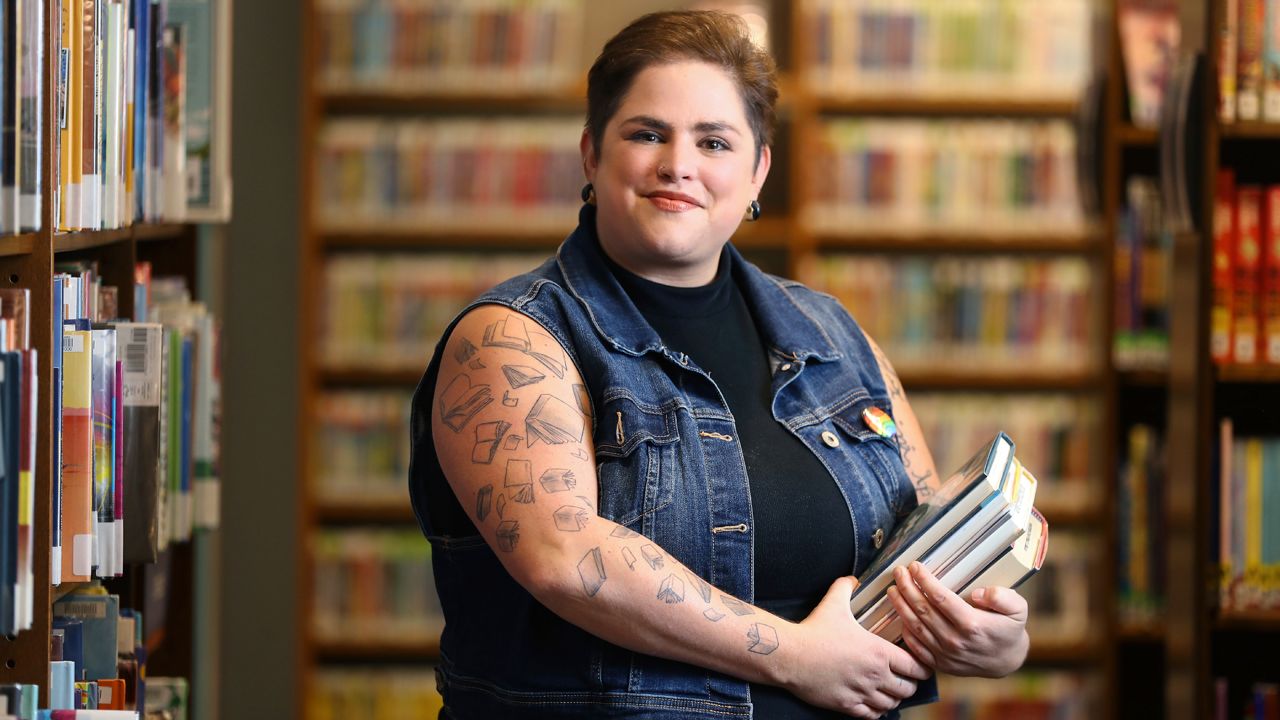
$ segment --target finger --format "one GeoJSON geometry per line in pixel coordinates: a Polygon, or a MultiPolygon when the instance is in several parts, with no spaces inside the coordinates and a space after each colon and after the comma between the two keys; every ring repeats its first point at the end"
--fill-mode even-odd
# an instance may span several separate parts
{"type": "Polygon", "coordinates": [[[888,645],[885,656],[890,670],[893,674],[911,679],[920,680],[927,679],[932,673],[931,668],[925,665],[908,651],[896,645],[888,645]]]}
{"type": "Polygon", "coordinates": [[[909,629],[904,629],[903,640],[914,657],[923,664],[933,667],[937,667],[938,663],[937,658],[931,649],[930,649],[909,629]]]}
{"type": "MultiPolygon", "coordinates": [[[[890,587],[887,592],[897,611],[903,627],[904,638],[910,634],[919,644],[929,647],[929,658],[924,658],[918,653],[912,652],[917,659],[931,666],[935,664],[932,659],[934,655],[934,651],[937,647],[936,642],[927,627],[923,625],[910,606],[903,598],[896,587],[890,587]]],[[[897,668],[892,668],[892,656],[891,658],[891,668],[896,672],[923,680],[929,675],[903,673],[897,668]]]]}
{"type": "Polygon", "coordinates": [[[814,612],[836,613],[852,618],[852,611],[850,607],[850,599],[857,585],[857,580],[851,576],[845,576],[836,579],[831,585],[814,612]]]}
{"type": "Polygon", "coordinates": [[[880,691],[894,698],[898,701],[908,698],[915,694],[917,685],[912,679],[895,674],[892,674],[880,689],[880,691]]]}
{"type": "Polygon", "coordinates": [[[867,706],[877,713],[881,715],[889,712],[896,708],[900,703],[899,699],[881,691],[872,691],[864,700],[867,706]]]}
{"type": "Polygon", "coordinates": [[[994,586],[987,588],[979,588],[973,591],[970,596],[971,602],[977,607],[1008,616],[1025,616],[1027,609],[1027,602],[1021,595],[1014,590],[1004,587],[994,586]]]}
{"type": "Polygon", "coordinates": [[[915,630],[917,635],[936,649],[939,641],[945,638],[954,637],[956,633],[949,620],[943,617],[906,569],[898,569],[896,589],[913,614],[916,625],[921,626],[915,630]]]}
{"type": "Polygon", "coordinates": [[[913,562],[910,567],[912,579],[927,598],[929,602],[942,616],[955,625],[960,626],[968,625],[970,619],[966,613],[972,612],[970,606],[952,591],[947,588],[930,572],[918,562],[913,562]]]}

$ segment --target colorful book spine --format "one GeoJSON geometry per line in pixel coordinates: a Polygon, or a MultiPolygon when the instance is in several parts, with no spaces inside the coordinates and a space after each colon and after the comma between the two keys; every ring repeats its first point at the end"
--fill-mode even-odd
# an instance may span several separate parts
{"type": "Polygon", "coordinates": [[[1264,18],[1262,26],[1262,120],[1269,122],[1280,121],[1280,0],[1264,0],[1264,18]]]}
{"type": "Polygon", "coordinates": [[[21,4],[23,28],[22,37],[22,69],[19,129],[21,149],[19,187],[19,218],[21,231],[28,232],[40,229],[43,202],[42,191],[44,127],[43,101],[44,97],[45,25],[45,2],[23,0],[21,4]]]}
{"type": "Polygon", "coordinates": [[[1265,20],[1265,11],[1264,0],[1237,0],[1239,4],[1239,31],[1237,57],[1237,118],[1242,121],[1256,121],[1261,119],[1261,108],[1263,85],[1263,31],[1265,20]]]}
{"type": "Polygon", "coordinates": [[[93,462],[91,333],[83,330],[69,330],[64,333],[63,339],[62,456],[62,476],[61,511],[64,540],[62,556],[63,580],[88,581],[92,572],[93,536],[93,462]]]}
{"type": "Polygon", "coordinates": [[[1213,241],[1212,300],[1210,315],[1210,341],[1211,357],[1216,364],[1227,364],[1232,361],[1234,308],[1233,271],[1234,250],[1238,233],[1238,221],[1234,173],[1228,169],[1221,169],[1218,174],[1213,217],[1214,229],[1213,241]]]}
{"type": "Polygon", "coordinates": [[[1219,118],[1225,124],[1235,122],[1237,101],[1236,85],[1237,77],[1236,73],[1239,26],[1239,0],[1223,0],[1221,22],[1219,30],[1219,52],[1218,69],[1219,91],[1219,118]]]}
{"type": "Polygon", "coordinates": [[[1235,364],[1252,364],[1258,362],[1260,293],[1259,289],[1262,249],[1262,189],[1256,186],[1241,186],[1236,190],[1238,229],[1234,254],[1232,259],[1233,273],[1232,281],[1233,335],[1232,359],[1235,364]]]}
{"type": "Polygon", "coordinates": [[[1263,198],[1262,244],[1263,256],[1261,325],[1262,343],[1262,360],[1269,364],[1280,365],[1280,185],[1266,188],[1263,198]]]}

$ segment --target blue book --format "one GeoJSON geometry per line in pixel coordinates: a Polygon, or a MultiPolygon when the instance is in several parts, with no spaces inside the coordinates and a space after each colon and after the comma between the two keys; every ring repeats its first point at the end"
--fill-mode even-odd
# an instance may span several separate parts
{"type": "Polygon", "coordinates": [[[0,144],[3,148],[3,154],[0,158],[0,225],[6,232],[16,232],[18,228],[18,156],[19,152],[18,111],[19,77],[17,73],[20,49],[18,19],[18,0],[3,0],[3,91],[2,125],[0,129],[0,144]]]}
{"type": "Polygon", "coordinates": [[[23,372],[21,351],[0,353],[0,365],[3,369],[0,375],[0,452],[3,456],[0,466],[0,475],[3,479],[4,508],[0,508],[0,547],[4,548],[0,561],[0,628],[7,634],[17,633],[18,536],[20,487],[18,457],[20,433],[19,413],[23,372]]]}
{"type": "Polygon", "coordinates": [[[50,665],[50,695],[49,702],[51,710],[74,710],[74,677],[75,671],[74,664],[69,661],[52,661],[50,665]]]}
{"type": "Polygon", "coordinates": [[[117,678],[117,646],[119,615],[119,596],[103,594],[74,593],[66,596],[54,603],[53,612],[55,616],[78,618],[83,624],[84,646],[84,679],[92,681],[117,678]]]}
{"type": "Polygon", "coordinates": [[[62,638],[62,660],[73,663],[73,679],[77,680],[82,677],[81,669],[84,665],[84,649],[83,624],[80,619],[67,617],[53,617],[51,621],[52,630],[61,632],[62,638]]]}

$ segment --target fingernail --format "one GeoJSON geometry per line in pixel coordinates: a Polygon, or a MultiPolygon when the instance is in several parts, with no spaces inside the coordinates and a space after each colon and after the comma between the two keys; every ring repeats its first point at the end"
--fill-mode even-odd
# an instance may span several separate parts
{"type": "Polygon", "coordinates": [[[984,588],[980,588],[973,591],[972,598],[977,601],[980,601],[984,599],[986,592],[984,588]]]}
{"type": "Polygon", "coordinates": [[[910,569],[912,573],[919,574],[923,566],[917,561],[912,561],[910,564],[910,569]]]}
{"type": "Polygon", "coordinates": [[[897,598],[899,593],[896,586],[891,586],[886,590],[886,594],[893,598],[897,598]]]}

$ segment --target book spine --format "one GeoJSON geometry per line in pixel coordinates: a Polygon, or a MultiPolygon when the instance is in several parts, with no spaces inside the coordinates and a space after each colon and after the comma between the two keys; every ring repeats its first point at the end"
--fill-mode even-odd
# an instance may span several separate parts
{"type": "Polygon", "coordinates": [[[1239,38],[1237,54],[1238,71],[1237,78],[1237,118],[1242,121],[1256,121],[1261,119],[1261,104],[1263,80],[1263,60],[1262,56],[1265,13],[1264,0],[1239,0],[1239,38]]]}
{"type": "Polygon", "coordinates": [[[1252,364],[1258,361],[1259,333],[1258,329],[1260,304],[1259,281],[1261,267],[1262,191],[1258,186],[1240,186],[1237,193],[1238,232],[1233,260],[1233,362],[1237,364],[1252,364]]]}
{"type": "Polygon", "coordinates": [[[1212,272],[1213,296],[1211,311],[1210,332],[1211,354],[1213,361],[1219,364],[1227,364],[1232,361],[1233,305],[1233,260],[1238,230],[1238,219],[1234,175],[1231,170],[1219,170],[1215,198],[1214,213],[1213,268],[1212,272]]]}
{"type": "Polygon", "coordinates": [[[1263,361],[1269,364],[1280,364],[1280,185],[1266,187],[1262,209],[1263,282],[1262,333],[1263,361]]]}
{"type": "Polygon", "coordinates": [[[1236,120],[1237,94],[1236,90],[1237,72],[1237,54],[1239,39],[1239,0],[1223,0],[1221,5],[1223,14],[1220,32],[1219,65],[1219,117],[1223,123],[1232,123],[1236,120]]]}

